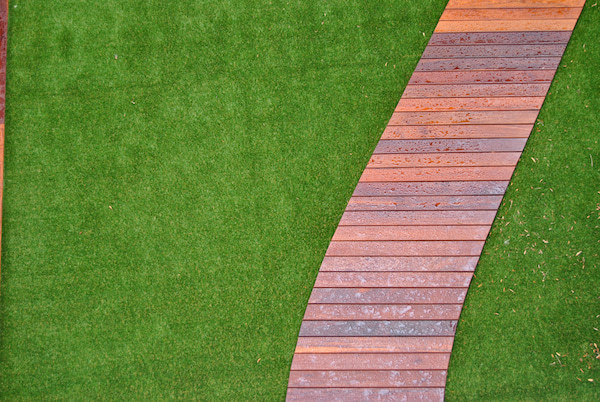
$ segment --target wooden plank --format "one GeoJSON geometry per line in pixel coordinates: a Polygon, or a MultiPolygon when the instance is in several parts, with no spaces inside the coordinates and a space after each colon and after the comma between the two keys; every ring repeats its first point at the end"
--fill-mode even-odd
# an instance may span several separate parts
{"type": "MultiPolygon", "coordinates": [[[[414,197],[406,196],[386,196],[382,197],[352,197],[349,202],[346,210],[351,211],[367,211],[371,210],[392,211],[417,211],[438,210],[442,211],[453,210],[497,210],[502,198],[501,196],[418,196],[414,197]]],[[[428,230],[428,227],[417,227],[416,230],[428,230]]]]}
{"type": "Polygon", "coordinates": [[[439,125],[458,124],[465,125],[474,124],[478,125],[485,124],[492,124],[494,125],[506,123],[511,124],[531,124],[535,123],[539,110],[520,110],[518,111],[470,111],[462,112],[458,111],[446,112],[427,112],[423,111],[417,112],[394,112],[390,120],[390,125],[439,125]]]}
{"type": "MultiPolygon", "coordinates": [[[[429,272],[399,272],[379,272],[375,273],[369,272],[362,273],[352,272],[320,272],[313,287],[318,288],[330,288],[365,287],[374,288],[379,287],[402,288],[407,287],[432,288],[455,287],[468,287],[473,273],[455,272],[437,272],[433,273],[429,272]]],[[[375,315],[371,319],[378,319],[375,315]]]]}
{"type": "Polygon", "coordinates": [[[497,211],[345,211],[340,221],[340,225],[356,226],[375,225],[390,225],[394,226],[401,225],[413,225],[417,226],[426,225],[491,225],[497,211]]]}
{"type": "Polygon", "coordinates": [[[585,0],[526,0],[528,1],[520,0],[488,0],[484,1],[478,0],[450,0],[445,9],[468,8],[531,8],[536,7],[540,8],[557,7],[561,8],[564,7],[576,7],[581,8],[585,4],[585,0]]]}
{"type": "Polygon", "coordinates": [[[567,44],[570,38],[572,32],[560,31],[553,31],[537,32],[478,32],[440,33],[434,33],[429,42],[428,46],[465,45],[494,45],[498,44],[509,45],[534,44],[567,44]]]}
{"type": "Polygon", "coordinates": [[[540,84],[471,84],[449,85],[407,85],[403,94],[403,98],[413,98],[452,97],[456,98],[473,97],[501,97],[516,96],[520,97],[527,96],[545,96],[550,86],[550,83],[542,83],[540,84]]]}
{"type": "Polygon", "coordinates": [[[496,24],[496,20],[532,20],[539,19],[543,20],[562,19],[577,19],[581,11],[581,7],[545,7],[543,8],[477,8],[447,9],[441,15],[440,20],[470,21],[473,20],[483,20],[490,21],[490,25],[496,24]]]}
{"type": "Polygon", "coordinates": [[[492,110],[496,111],[521,110],[536,110],[540,109],[544,101],[544,97],[498,97],[494,98],[437,98],[401,99],[395,109],[395,112],[437,111],[488,111],[492,110]]]}
{"type": "Polygon", "coordinates": [[[422,56],[423,59],[430,59],[465,58],[469,57],[476,58],[484,58],[489,57],[493,58],[504,57],[514,57],[518,58],[529,57],[561,57],[566,47],[566,44],[555,44],[541,45],[471,45],[465,46],[461,45],[455,46],[435,46],[427,47],[422,56]]]}
{"type": "Polygon", "coordinates": [[[514,57],[510,58],[498,57],[487,57],[485,58],[451,58],[429,59],[421,59],[416,67],[415,71],[466,71],[489,70],[504,70],[508,71],[517,70],[556,70],[560,62],[560,57],[514,57]]]}
{"type": "MultiPolygon", "coordinates": [[[[299,337],[295,353],[407,353],[411,352],[416,353],[448,353],[452,350],[453,340],[451,336],[445,337],[299,337]]],[[[443,308],[448,309],[452,309],[452,314],[457,317],[460,312],[460,305],[442,305],[433,307],[436,309],[443,308]]],[[[421,308],[427,309],[432,307],[426,306],[407,306],[397,306],[397,307],[414,309],[421,308]]],[[[367,308],[391,308],[396,306],[383,307],[381,306],[364,306],[367,308]]],[[[317,305],[308,307],[327,307],[327,305],[321,306],[317,305]]],[[[351,308],[356,306],[341,306],[351,308]]]]}
{"type": "Polygon", "coordinates": [[[324,388],[352,388],[360,384],[361,387],[375,387],[379,388],[386,387],[394,388],[437,387],[444,387],[446,379],[446,372],[443,370],[427,371],[421,370],[416,371],[408,370],[401,371],[391,370],[374,370],[372,371],[292,371],[290,375],[290,387],[301,388],[305,387],[324,388]]]}
{"type": "Polygon", "coordinates": [[[409,81],[411,85],[441,84],[445,85],[450,84],[482,84],[505,83],[535,83],[550,82],[554,75],[554,70],[518,71],[495,71],[488,70],[484,71],[443,71],[423,72],[415,71],[409,81]]]}
{"type": "Polygon", "coordinates": [[[473,272],[479,258],[475,257],[368,257],[364,256],[358,257],[331,257],[325,256],[320,269],[321,272],[417,272],[473,272]]]}
{"type": "MultiPolygon", "coordinates": [[[[375,149],[374,154],[390,154],[407,153],[416,154],[421,153],[425,154],[438,152],[443,153],[487,152],[521,152],[526,143],[526,138],[513,138],[491,139],[485,139],[453,139],[431,140],[383,140],[379,142],[375,149]]],[[[439,115],[447,113],[447,115],[439,118],[446,120],[453,120],[460,121],[461,119],[493,120],[500,119],[499,115],[488,116],[482,115],[475,117],[471,115],[467,116],[460,112],[439,112],[435,113],[421,112],[408,114],[411,112],[401,112],[395,113],[396,121],[430,124],[429,122],[436,118],[435,114],[439,115]],[[398,115],[404,113],[401,117],[398,115]]]]}
{"type": "Polygon", "coordinates": [[[434,321],[428,320],[418,321],[414,320],[398,321],[332,321],[326,320],[324,321],[303,321],[300,331],[299,336],[309,337],[314,336],[324,337],[331,336],[339,337],[350,336],[367,336],[371,337],[382,336],[388,337],[393,336],[453,336],[456,328],[456,321],[446,320],[434,321]]]}
{"type": "Polygon", "coordinates": [[[404,240],[415,241],[464,240],[468,240],[472,241],[477,240],[482,241],[486,239],[490,228],[489,226],[409,226],[338,226],[331,241],[400,241],[404,240]]]}
{"type": "Polygon", "coordinates": [[[403,182],[407,181],[411,182],[420,181],[426,182],[431,181],[469,181],[510,180],[515,167],[502,167],[496,166],[494,167],[441,167],[425,168],[421,167],[415,168],[369,168],[365,169],[360,179],[360,182],[403,182]]]}
{"type": "MultiPolygon", "coordinates": [[[[483,241],[341,241],[332,241],[330,244],[326,253],[327,256],[479,256],[483,247],[483,241]]],[[[379,217],[375,217],[372,221],[378,218],[384,220],[379,217]]],[[[482,224],[478,220],[476,224],[482,224]]],[[[387,212],[376,212],[382,214],[387,212]]]]}
{"type": "Polygon", "coordinates": [[[354,288],[314,288],[309,299],[309,304],[383,304],[387,305],[400,304],[463,304],[467,289],[465,288],[354,288]]]}
{"type": "Polygon", "coordinates": [[[377,154],[373,155],[367,165],[367,169],[380,168],[392,168],[457,167],[494,166],[494,167],[507,166],[514,167],[518,161],[520,156],[520,152],[486,152],[474,153],[440,153],[418,154],[377,154]]]}
{"type": "Polygon", "coordinates": [[[552,20],[514,20],[496,21],[492,24],[488,21],[440,21],[433,32],[485,32],[508,31],[572,31],[578,19],[554,19],[552,20]]]}
{"type": "MultiPolygon", "coordinates": [[[[318,320],[328,320],[332,321],[337,320],[349,321],[354,320],[458,320],[461,308],[460,304],[432,305],[354,305],[343,304],[339,305],[331,304],[308,304],[304,319],[305,321],[318,320]]],[[[472,273],[465,273],[471,276],[472,273]]]]}
{"type": "Polygon", "coordinates": [[[291,369],[296,370],[356,370],[360,371],[369,370],[396,370],[400,369],[405,370],[447,370],[449,359],[449,354],[445,353],[410,353],[368,354],[299,354],[294,356],[291,369]]]}
{"type": "Polygon", "coordinates": [[[371,196],[432,196],[438,194],[444,196],[483,195],[503,195],[508,184],[507,181],[480,181],[476,182],[410,182],[388,183],[358,183],[353,194],[354,197],[371,196]]]}
{"type": "MultiPolygon", "coordinates": [[[[441,139],[446,138],[450,139],[454,138],[458,139],[477,138],[528,138],[528,137],[534,125],[515,125],[504,124],[500,125],[435,125],[413,126],[387,126],[382,135],[381,139],[441,139]]],[[[458,103],[463,100],[470,98],[452,98],[458,103]]],[[[412,101],[417,99],[406,99],[406,101],[412,101]]]]}
{"type": "Polygon", "coordinates": [[[291,402],[296,401],[319,401],[346,402],[370,400],[376,400],[381,402],[392,401],[413,401],[442,402],[444,398],[444,388],[288,388],[286,400],[291,402]]]}

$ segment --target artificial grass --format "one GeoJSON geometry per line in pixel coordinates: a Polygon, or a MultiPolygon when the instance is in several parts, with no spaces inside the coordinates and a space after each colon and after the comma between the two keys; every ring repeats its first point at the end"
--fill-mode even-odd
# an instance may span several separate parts
{"type": "MultiPolygon", "coordinates": [[[[0,289],[0,393],[3,399],[154,399],[283,400],[290,364],[305,305],[322,258],[347,201],[443,9],[445,1],[296,2],[109,0],[103,2],[10,0],[6,152],[2,281],[0,289]]],[[[542,114],[507,197],[491,236],[459,326],[448,386],[448,398],[535,399],[563,395],[597,399],[596,383],[572,380],[576,353],[567,356],[565,367],[551,366],[550,353],[582,352],[597,334],[597,237],[598,169],[585,164],[590,155],[600,164],[597,141],[598,81],[597,9],[588,4],[542,114]],[[498,280],[510,281],[514,293],[498,292],[498,280]],[[543,255],[522,254],[524,247],[539,249],[545,239],[543,255]],[[503,304],[498,316],[488,317],[489,310],[503,304]],[[537,343],[533,344],[524,331],[535,332],[537,343]],[[547,271],[546,281],[531,282],[547,271]],[[522,314],[509,313],[514,303],[522,314]]],[[[599,381],[597,360],[587,376],[599,381]]]]}

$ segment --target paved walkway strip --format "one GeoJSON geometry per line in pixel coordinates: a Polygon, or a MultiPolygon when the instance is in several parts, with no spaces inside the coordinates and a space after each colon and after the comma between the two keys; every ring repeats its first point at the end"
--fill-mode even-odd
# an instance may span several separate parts
{"type": "Polygon", "coordinates": [[[585,1],[581,0],[450,0],[350,200],[323,260],[302,324],[292,364],[287,393],[288,400],[443,400],[448,365],[458,318],[476,265],[486,238],[514,169],[528,138],[585,1]]]}

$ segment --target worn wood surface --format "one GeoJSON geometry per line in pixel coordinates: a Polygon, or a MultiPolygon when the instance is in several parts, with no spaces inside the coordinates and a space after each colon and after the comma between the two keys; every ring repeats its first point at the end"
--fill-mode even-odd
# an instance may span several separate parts
{"type": "Polygon", "coordinates": [[[580,0],[450,0],[382,136],[366,166],[329,245],[312,291],[301,327],[289,379],[287,400],[443,400],[448,365],[456,327],[473,273],[501,200],[533,126],[584,3],[580,0]]]}

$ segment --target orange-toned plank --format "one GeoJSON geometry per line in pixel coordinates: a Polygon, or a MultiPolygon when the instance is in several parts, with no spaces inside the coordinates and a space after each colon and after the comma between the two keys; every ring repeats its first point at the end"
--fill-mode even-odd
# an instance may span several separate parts
{"type": "Polygon", "coordinates": [[[442,402],[444,398],[444,388],[362,388],[358,387],[354,388],[293,388],[289,387],[286,400],[291,402],[296,401],[352,401],[375,400],[382,402],[403,401],[415,401],[442,402]]]}
{"type": "Polygon", "coordinates": [[[360,179],[360,182],[388,182],[421,181],[425,182],[432,181],[470,181],[509,180],[513,174],[514,167],[496,167],[436,167],[430,168],[426,167],[410,168],[369,168],[365,169],[360,179]]]}
{"type": "Polygon", "coordinates": [[[440,153],[418,154],[376,154],[372,156],[366,168],[408,168],[431,167],[456,167],[479,166],[515,166],[520,156],[520,152],[483,152],[481,153],[440,153]]]}
{"type": "MultiPolygon", "coordinates": [[[[389,126],[385,129],[381,139],[444,139],[493,138],[528,138],[533,126],[532,124],[524,125],[512,125],[504,124],[502,125],[436,125],[414,126],[389,126]]],[[[451,98],[459,102],[463,99],[469,98],[451,98]]],[[[413,99],[405,99],[413,101],[413,99]]]]}
{"type": "MultiPolygon", "coordinates": [[[[477,20],[527,20],[540,19],[544,20],[551,19],[577,19],[581,11],[581,7],[546,7],[542,8],[483,8],[475,9],[471,8],[459,9],[446,9],[439,20],[460,20],[464,21],[477,20]]],[[[489,21],[493,25],[496,21],[489,21]]],[[[528,4],[522,3],[526,6],[528,4]]]]}
{"type": "Polygon", "coordinates": [[[483,247],[483,241],[332,241],[330,244],[326,253],[327,256],[479,256],[483,247]]]}
{"type": "Polygon", "coordinates": [[[385,370],[377,371],[291,371],[289,387],[301,388],[305,387],[326,388],[342,388],[346,387],[351,388],[356,387],[358,383],[363,387],[389,387],[396,388],[419,387],[443,387],[446,379],[446,373],[444,370],[426,371],[410,371],[406,370],[402,371],[395,371],[385,370]]]}
{"type": "Polygon", "coordinates": [[[463,304],[467,289],[463,288],[393,288],[314,288],[309,299],[309,304],[382,304],[386,305],[401,304],[463,304]]]}
{"type": "Polygon", "coordinates": [[[409,370],[425,370],[429,369],[446,370],[449,362],[449,354],[443,353],[408,353],[404,354],[396,353],[391,353],[387,354],[299,354],[294,357],[291,370],[396,370],[400,369],[409,370]]]}
{"type": "Polygon", "coordinates": [[[356,225],[360,226],[371,225],[413,225],[417,226],[424,225],[490,225],[495,217],[495,211],[345,211],[340,221],[340,225],[356,225]]]}
{"type": "Polygon", "coordinates": [[[486,32],[509,31],[572,31],[578,19],[555,19],[553,20],[512,20],[493,21],[493,24],[489,21],[440,21],[436,27],[434,32],[486,32]]]}
{"type": "Polygon", "coordinates": [[[304,320],[342,320],[346,321],[359,320],[458,320],[461,308],[460,304],[402,305],[356,305],[342,304],[338,305],[334,304],[309,304],[306,310],[304,320]]]}
{"type": "Polygon", "coordinates": [[[540,109],[544,101],[544,97],[497,97],[495,98],[432,98],[410,99],[401,99],[395,109],[396,112],[429,111],[459,111],[520,110],[535,110],[540,109]]]}
{"type": "Polygon", "coordinates": [[[320,271],[325,272],[412,272],[418,271],[423,272],[473,272],[477,263],[479,257],[363,257],[330,257],[326,256],[323,260],[320,271]]]}
{"type": "Polygon", "coordinates": [[[390,125],[420,125],[473,124],[531,124],[535,122],[539,111],[535,110],[531,111],[480,111],[458,112],[395,112],[390,120],[390,125]]]}
{"type": "MultiPolygon", "coordinates": [[[[468,287],[471,280],[472,274],[461,272],[437,272],[433,273],[429,272],[405,273],[383,272],[372,273],[368,272],[364,273],[350,272],[321,272],[317,277],[314,287],[319,288],[352,287],[390,287],[394,288],[411,287],[418,287],[422,288],[435,287],[439,288],[448,287],[468,287]]],[[[373,316],[372,319],[383,319],[373,316]]]]}
{"type": "MultiPolygon", "coordinates": [[[[459,210],[497,210],[501,201],[502,196],[477,195],[479,196],[371,196],[359,197],[353,196],[349,201],[346,210],[351,211],[366,211],[370,210],[393,211],[436,211],[459,210]]],[[[428,230],[429,228],[421,226],[414,230],[428,230]]],[[[382,234],[386,233],[382,227],[382,234]]]]}
{"type": "Polygon", "coordinates": [[[550,82],[540,84],[471,84],[449,85],[407,85],[402,98],[416,98],[449,97],[460,98],[467,97],[499,97],[516,96],[520,97],[527,96],[545,96],[550,86],[550,82]]]}
{"type": "Polygon", "coordinates": [[[585,4],[585,0],[488,0],[484,1],[478,0],[450,0],[445,9],[466,8],[531,8],[536,7],[540,8],[553,7],[577,7],[581,8],[585,4]]]}
{"type": "Polygon", "coordinates": [[[429,241],[436,240],[485,240],[491,227],[487,226],[414,226],[339,226],[336,231],[332,239],[334,241],[387,241],[410,240],[414,241],[419,240],[429,241]]]}
{"type": "Polygon", "coordinates": [[[482,84],[505,83],[539,83],[551,81],[554,75],[554,70],[522,71],[438,71],[414,72],[409,81],[410,85],[427,84],[482,84]]]}

